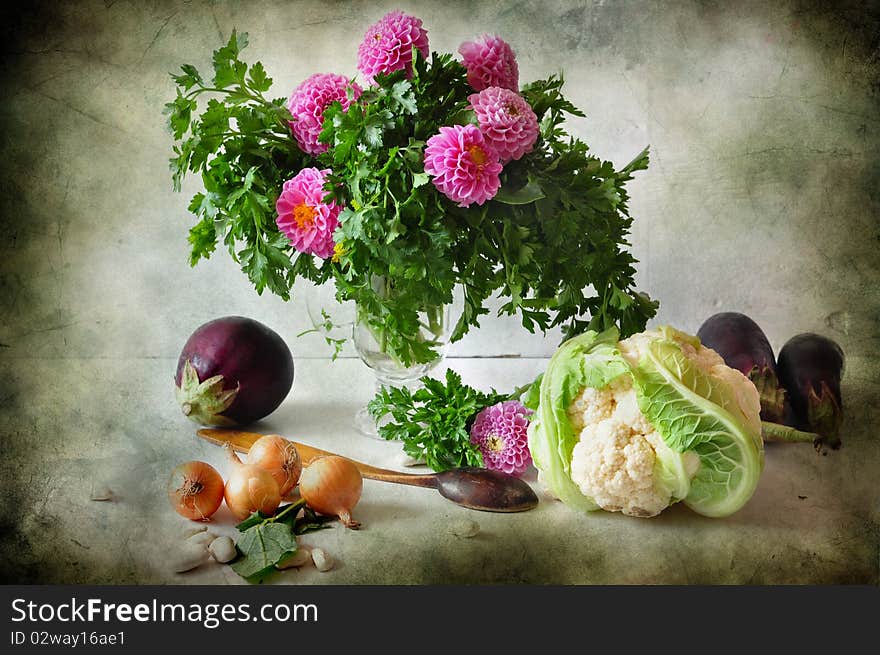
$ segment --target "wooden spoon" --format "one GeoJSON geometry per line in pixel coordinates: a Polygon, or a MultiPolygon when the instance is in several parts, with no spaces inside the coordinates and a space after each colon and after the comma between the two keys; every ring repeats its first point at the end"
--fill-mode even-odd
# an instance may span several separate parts
{"type": "MultiPolygon", "coordinates": [[[[352,460],[364,478],[381,481],[437,489],[441,495],[462,506],[476,510],[496,512],[518,512],[533,509],[538,503],[538,497],[525,481],[502,472],[472,467],[457,468],[438,473],[422,474],[403,473],[376,467],[352,460]]],[[[200,437],[219,445],[229,444],[238,452],[247,453],[253,444],[263,434],[227,429],[203,428],[197,432],[200,437]]],[[[318,457],[335,454],[311,446],[293,441],[305,467],[318,457]]]]}

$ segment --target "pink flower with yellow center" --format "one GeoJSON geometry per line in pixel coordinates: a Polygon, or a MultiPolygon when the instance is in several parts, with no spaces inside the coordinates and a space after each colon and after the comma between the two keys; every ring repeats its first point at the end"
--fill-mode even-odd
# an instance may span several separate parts
{"type": "Polygon", "coordinates": [[[311,76],[301,83],[291,94],[287,105],[293,119],[289,124],[300,149],[309,154],[316,155],[328,151],[328,144],[318,142],[318,138],[322,130],[324,110],[334,101],[339,101],[345,111],[362,94],[361,87],[344,76],[328,73],[319,73],[311,76]],[[347,97],[350,89],[352,97],[347,97]]]}
{"type": "Polygon", "coordinates": [[[458,50],[463,59],[462,63],[467,70],[467,78],[470,85],[477,91],[481,91],[487,88],[495,86],[517,91],[519,73],[515,55],[510,45],[497,36],[483,35],[476,40],[462,43],[458,50]]]}
{"type": "Polygon", "coordinates": [[[430,56],[427,33],[419,19],[396,10],[390,12],[377,22],[369,27],[358,49],[358,68],[363,74],[367,83],[372,84],[376,74],[388,74],[398,70],[406,69],[408,78],[412,75],[413,54],[412,49],[414,45],[426,60],[430,56]]]}
{"type": "Polygon", "coordinates": [[[472,95],[468,98],[476,115],[479,126],[485,138],[496,150],[503,163],[520,158],[532,150],[539,133],[538,120],[530,105],[515,91],[499,87],[490,87],[480,92],[472,95]]]}
{"type": "Polygon", "coordinates": [[[461,207],[466,207],[473,203],[481,205],[495,196],[500,186],[500,175],[502,168],[498,155],[491,144],[487,142],[477,126],[470,124],[440,127],[440,133],[428,139],[424,156],[424,171],[433,177],[432,182],[438,190],[461,207]]]}
{"type": "Polygon", "coordinates": [[[525,472],[532,463],[532,458],[528,446],[527,434],[530,411],[519,402],[510,400],[501,402],[486,408],[477,414],[470,431],[470,440],[480,451],[486,468],[518,476],[525,472]]]}
{"type": "Polygon", "coordinates": [[[334,256],[333,233],[339,224],[338,216],[342,208],[334,202],[324,203],[324,197],[328,194],[325,185],[330,169],[320,170],[313,167],[303,169],[294,177],[284,182],[282,190],[276,202],[277,217],[276,222],[279,228],[288,238],[295,249],[300,252],[312,254],[325,259],[334,256]]]}

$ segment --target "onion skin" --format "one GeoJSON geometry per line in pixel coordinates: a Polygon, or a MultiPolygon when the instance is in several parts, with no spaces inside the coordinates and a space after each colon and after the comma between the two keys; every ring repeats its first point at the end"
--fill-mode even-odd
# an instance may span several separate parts
{"type": "Polygon", "coordinates": [[[225,485],[224,495],[226,503],[231,513],[239,520],[243,520],[249,517],[253,512],[260,512],[266,516],[274,514],[281,502],[281,496],[278,484],[268,471],[253,465],[243,463],[227,443],[227,451],[234,468],[225,485]]]}
{"type": "Polygon", "coordinates": [[[263,469],[270,473],[279,485],[279,490],[282,497],[287,496],[298,484],[302,471],[302,462],[294,443],[279,435],[272,434],[262,436],[250,447],[247,457],[247,463],[263,469]]]}
{"type": "Polygon", "coordinates": [[[224,483],[220,473],[209,464],[199,461],[190,461],[176,467],[172,472],[167,487],[167,491],[170,503],[177,513],[186,518],[194,520],[207,521],[217,510],[223,502],[224,492],[224,483]]]}
{"type": "Polygon", "coordinates": [[[361,473],[352,461],[340,456],[331,455],[320,457],[312,461],[304,470],[299,481],[300,494],[308,506],[320,514],[338,517],[347,528],[356,529],[360,527],[360,523],[352,518],[351,512],[359,500],[362,492],[363,480],[361,473]]]}

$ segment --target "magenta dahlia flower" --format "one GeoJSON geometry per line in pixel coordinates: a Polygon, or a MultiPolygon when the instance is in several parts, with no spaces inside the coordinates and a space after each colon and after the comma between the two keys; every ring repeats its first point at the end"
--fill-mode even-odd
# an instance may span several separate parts
{"type": "Polygon", "coordinates": [[[519,73],[515,55],[510,45],[497,36],[483,35],[475,41],[470,41],[462,43],[458,50],[463,59],[463,64],[467,70],[467,78],[470,85],[478,92],[490,87],[495,86],[517,91],[519,87],[518,83],[519,73]]]}
{"type": "Polygon", "coordinates": [[[520,476],[533,462],[528,448],[527,435],[530,411],[519,402],[510,400],[498,403],[482,410],[476,417],[470,431],[471,442],[479,448],[486,468],[520,476]]]}
{"type": "Polygon", "coordinates": [[[471,124],[440,127],[440,133],[429,138],[426,145],[424,159],[424,171],[433,176],[433,183],[438,190],[461,207],[466,207],[473,203],[481,205],[495,196],[500,186],[500,175],[502,168],[497,152],[486,140],[477,126],[471,124]]]}
{"type": "Polygon", "coordinates": [[[493,146],[501,159],[502,163],[521,158],[526,153],[531,151],[537,139],[539,132],[538,120],[530,105],[515,91],[499,87],[491,87],[472,95],[468,98],[476,115],[479,126],[487,142],[493,146]]]}
{"type": "Polygon", "coordinates": [[[416,47],[425,59],[430,55],[427,34],[420,19],[395,10],[388,13],[376,23],[369,27],[358,49],[358,68],[364,75],[367,83],[372,84],[374,76],[380,73],[387,74],[405,68],[408,76],[412,75],[413,54],[412,47],[416,47]]]}
{"type": "Polygon", "coordinates": [[[328,73],[319,73],[311,76],[301,83],[293,92],[288,101],[288,108],[294,119],[289,123],[300,149],[309,154],[316,155],[327,151],[328,144],[318,142],[322,127],[324,110],[334,101],[339,101],[345,110],[362,94],[362,88],[345,76],[328,73]],[[348,97],[347,89],[352,90],[352,98],[348,97]]]}
{"type": "Polygon", "coordinates": [[[313,254],[325,259],[334,256],[333,232],[339,224],[338,216],[342,208],[332,201],[328,204],[323,201],[328,192],[324,188],[330,169],[320,170],[313,167],[303,169],[291,179],[284,182],[282,191],[276,202],[277,217],[276,222],[279,228],[288,238],[296,250],[300,252],[313,254]]]}

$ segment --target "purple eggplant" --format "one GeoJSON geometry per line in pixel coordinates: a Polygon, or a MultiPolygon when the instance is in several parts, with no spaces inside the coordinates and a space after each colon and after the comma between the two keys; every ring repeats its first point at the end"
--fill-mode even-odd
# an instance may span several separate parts
{"type": "Polygon", "coordinates": [[[778,364],[779,377],[789,396],[795,427],[821,434],[823,444],[833,449],[841,447],[840,429],[843,419],[843,408],[840,385],[845,366],[845,357],[842,349],[835,341],[814,333],[803,333],[795,336],[785,343],[779,353],[778,364]]]}
{"type": "Polygon", "coordinates": [[[238,316],[229,316],[210,321],[196,329],[186,342],[179,358],[175,378],[177,400],[184,414],[196,423],[215,426],[232,426],[252,423],[272,413],[288,395],[293,385],[294,367],[292,355],[284,340],[270,328],[252,319],[238,316]]]}
{"type": "Polygon", "coordinates": [[[761,404],[761,420],[776,423],[783,423],[785,418],[785,400],[786,392],[778,377],[776,360],[771,346],[765,334],[753,319],[743,314],[734,312],[722,312],[709,317],[698,330],[697,335],[703,345],[716,351],[723,359],[727,365],[740,371],[752,381],[759,393],[761,404]]]}

